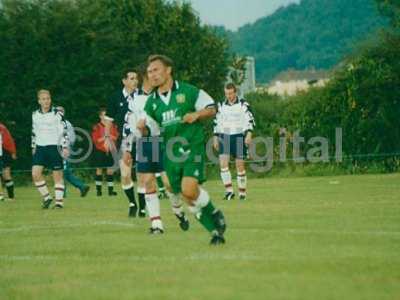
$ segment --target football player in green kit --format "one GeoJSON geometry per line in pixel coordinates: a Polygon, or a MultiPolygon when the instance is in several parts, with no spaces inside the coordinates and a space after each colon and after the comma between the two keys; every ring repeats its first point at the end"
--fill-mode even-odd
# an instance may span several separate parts
{"type": "MultiPolygon", "coordinates": [[[[203,124],[199,121],[208,118],[212,118],[216,113],[214,101],[206,92],[186,83],[174,80],[172,76],[173,63],[171,59],[163,55],[153,55],[148,58],[148,66],[147,71],[150,82],[155,87],[154,91],[150,94],[145,107],[146,118],[155,120],[160,125],[163,147],[162,153],[159,158],[163,160],[168,179],[167,189],[171,192],[177,202],[181,193],[190,210],[204,227],[212,234],[210,245],[217,245],[225,243],[224,233],[226,228],[226,224],[222,212],[214,207],[207,192],[200,186],[205,180],[205,137],[203,124]]],[[[142,119],[138,124],[138,129],[142,131],[144,135],[148,135],[151,130],[147,121],[142,119]]]]}

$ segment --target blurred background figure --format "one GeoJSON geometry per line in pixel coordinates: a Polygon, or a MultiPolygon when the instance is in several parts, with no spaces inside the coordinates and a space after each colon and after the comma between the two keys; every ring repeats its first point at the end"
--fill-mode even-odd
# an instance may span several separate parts
{"type": "Polygon", "coordinates": [[[113,167],[114,163],[112,152],[119,135],[117,127],[113,123],[110,129],[109,133],[107,133],[106,128],[106,108],[100,108],[99,112],[99,116],[100,122],[94,125],[92,132],[92,140],[94,145],[93,156],[93,160],[92,162],[96,169],[95,177],[96,191],[97,196],[102,196],[102,192],[103,170],[106,169],[106,177],[108,189],[108,196],[116,196],[117,194],[114,190],[114,176],[113,178],[114,171],[113,167]]]}
{"type": "Polygon", "coordinates": [[[14,200],[14,183],[11,174],[11,169],[13,161],[17,159],[17,154],[15,142],[11,134],[7,128],[4,124],[0,123],[0,133],[2,137],[2,164],[0,167],[0,173],[3,175],[1,176],[3,187],[4,185],[7,191],[7,195],[10,200],[14,200]]]}
{"type": "MultiPolygon", "coordinates": [[[[81,197],[85,197],[91,188],[87,185],[80,179],[74,175],[67,157],[64,161],[64,180],[68,182],[76,188],[79,189],[81,197]]],[[[69,140],[69,155],[71,156],[73,146],[76,141],[76,136],[73,125],[65,118],[65,108],[59,105],[56,109],[63,115],[66,123],[67,129],[67,133],[69,140]]],[[[67,187],[65,184],[64,195],[65,199],[67,195],[67,187]]]]}

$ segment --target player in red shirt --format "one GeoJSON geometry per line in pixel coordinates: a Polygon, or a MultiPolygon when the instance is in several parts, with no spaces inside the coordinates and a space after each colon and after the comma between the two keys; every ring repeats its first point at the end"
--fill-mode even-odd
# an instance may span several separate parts
{"type": "Polygon", "coordinates": [[[15,142],[12,136],[7,128],[4,124],[0,123],[0,133],[2,136],[2,147],[3,151],[2,162],[2,177],[2,181],[5,186],[7,190],[8,197],[10,200],[14,200],[14,183],[11,174],[11,168],[13,161],[17,159],[17,154],[15,142]]]}
{"type": "Polygon", "coordinates": [[[96,169],[95,182],[96,186],[97,196],[102,196],[103,169],[106,169],[106,174],[108,189],[108,196],[116,196],[117,194],[114,190],[113,179],[114,181],[113,175],[114,171],[113,166],[115,161],[119,161],[113,159],[111,150],[114,148],[119,135],[117,127],[113,125],[108,136],[106,133],[105,120],[106,112],[106,108],[101,108],[99,111],[100,122],[96,124],[93,128],[92,133],[92,140],[94,145],[93,154],[93,164],[96,169]]]}

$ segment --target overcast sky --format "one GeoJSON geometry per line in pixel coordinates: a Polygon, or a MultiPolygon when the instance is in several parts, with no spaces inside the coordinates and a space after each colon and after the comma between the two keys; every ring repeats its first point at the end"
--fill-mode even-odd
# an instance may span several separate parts
{"type": "Polygon", "coordinates": [[[274,12],[277,8],[293,3],[299,3],[300,0],[185,0],[192,3],[193,7],[200,15],[201,20],[206,24],[217,25],[224,25],[227,29],[235,30],[239,27],[247,23],[251,23],[260,18],[274,12]]]}

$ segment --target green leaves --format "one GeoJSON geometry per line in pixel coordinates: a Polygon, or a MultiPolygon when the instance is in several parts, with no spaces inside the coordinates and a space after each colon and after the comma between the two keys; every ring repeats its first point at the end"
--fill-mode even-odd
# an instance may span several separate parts
{"type": "Polygon", "coordinates": [[[377,2],[380,12],[384,15],[389,17],[391,21],[391,25],[395,28],[399,29],[400,25],[400,2],[397,0],[374,0],[377,2]]]}
{"type": "Polygon", "coordinates": [[[19,162],[25,167],[29,167],[30,123],[30,114],[37,107],[36,92],[40,87],[52,90],[53,102],[66,107],[66,116],[74,125],[88,129],[97,121],[97,108],[105,104],[109,96],[121,87],[121,73],[125,68],[137,66],[145,61],[150,54],[159,53],[169,55],[175,62],[175,73],[177,78],[186,80],[204,89],[217,99],[221,96],[228,66],[227,42],[205,26],[201,26],[198,17],[194,14],[190,5],[160,0],[82,0],[78,1],[64,0],[4,0],[0,9],[0,80],[1,84],[0,101],[0,120],[8,124],[16,139],[21,153],[19,162]],[[18,111],[14,107],[22,107],[18,111]]]}
{"type": "MultiPolygon", "coordinates": [[[[400,91],[398,87],[400,83],[400,36],[392,33],[385,33],[380,36],[377,44],[360,49],[354,57],[344,62],[342,68],[338,69],[326,87],[312,89],[308,92],[283,100],[271,100],[264,96],[261,100],[253,95],[249,95],[250,101],[257,119],[259,135],[276,136],[276,132],[273,128],[286,127],[290,133],[299,130],[306,139],[316,136],[328,137],[331,143],[335,141],[334,135],[336,126],[343,129],[343,150],[346,155],[355,155],[354,162],[366,159],[356,155],[377,155],[380,160],[382,155],[388,155],[399,152],[400,146],[400,127],[399,123],[400,107],[400,91]]],[[[395,159],[386,166],[390,170],[394,167],[395,159]]]]}

